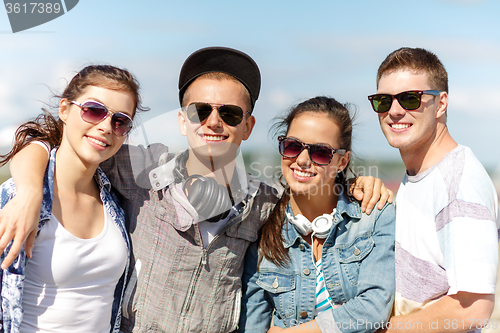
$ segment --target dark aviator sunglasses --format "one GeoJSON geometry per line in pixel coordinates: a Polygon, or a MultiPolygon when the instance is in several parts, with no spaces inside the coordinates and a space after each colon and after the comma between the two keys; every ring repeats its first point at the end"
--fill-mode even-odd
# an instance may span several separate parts
{"type": "Polygon", "coordinates": [[[202,102],[194,102],[185,107],[182,108],[187,114],[188,119],[193,123],[200,123],[204,121],[209,117],[215,107],[220,117],[228,126],[235,126],[239,125],[242,121],[245,115],[251,111],[244,112],[241,107],[235,105],[225,104],[213,104],[202,102]]]}
{"type": "Polygon", "coordinates": [[[325,145],[319,144],[306,144],[301,141],[297,139],[283,136],[278,136],[279,146],[279,151],[282,156],[286,158],[294,158],[300,155],[303,150],[307,149],[310,158],[312,162],[318,165],[328,165],[331,161],[335,153],[343,155],[348,151],[345,149],[335,149],[325,145]]]}
{"type": "Polygon", "coordinates": [[[368,98],[371,103],[373,110],[378,113],[384,113],[390,110],[394,97],[398,101],[402,108],[406,110],[415,110],[419,108],[421,104],[421,99],[423,94],[437,96],[442,92],[437,90],[412,90],[402,92],[395,95],[387,94],[376,94],[368,96],[368,98]]]}

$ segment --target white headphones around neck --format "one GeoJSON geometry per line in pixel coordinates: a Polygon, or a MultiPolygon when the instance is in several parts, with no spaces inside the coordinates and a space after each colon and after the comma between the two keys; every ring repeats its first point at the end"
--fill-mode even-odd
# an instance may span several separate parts
{"type": "Polygon", "coordinates": [[[333,224],[333,217],[336,211],[336,207],[331,214],[324,214],[317,217],[311,222],[304,216],[300,214],[294,216],[290,206],[287,206],[286,214],[288,219],[302,235],[308,235],[312,232],[314,237],[322,239],[326,238],[329,234],[331,228],[333,224]]]}

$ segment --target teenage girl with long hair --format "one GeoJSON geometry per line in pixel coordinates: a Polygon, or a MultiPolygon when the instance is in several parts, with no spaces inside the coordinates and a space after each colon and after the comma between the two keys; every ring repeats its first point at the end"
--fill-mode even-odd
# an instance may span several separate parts
{"type": "Polygon", "coordinates": [[[372,332],[382,327],[389,316],[393,301],[394,287],[394,232],[395,210],[393,205],[387,203],[382,210],[375,210],[369,215],[361,211],[359,204],[349,196],[347,176],[351,155],[352,119],[346,106],[329,97],[316,97],[297,105],[277,124],[279,150],[282,156],[281,164],[282,172],[286,185],[282,196],[261,232],[260,242],[247,252],[243,284],[242,314],[239,328],[241,332],[302,332],[372,332]]]}
{"type": "MultiPolygon", "coordinates": [[[[130,245],[125,226],[125,218],[108,180],[99,167],[99,163],[114,155],[123,143],[132,127],[132,120],[137,111],[145,110],[141,105],[138,82],[128,71],[107,65],[85,67],[73,77],[61,96],[58,108],[58,120],[46,112],[36,119],[21,126],[16,133],[16,143],[9,154],[2,156],[2,163],[6,163],[26,144],[32,141],[46,142],[53,147],[45,174],[39,224],[33,252],[29,260],[23,250],[10,266],[3,270],[1,290],[2,308],[2,329],[7,332],[118,332],[121,318],[121,305],[130,257],[130,245]]],[[[12,178],[1,185],[0,194],[2,208],[17,194],[12,178]]],[[[0,257],[3,261],[8,248],[0,257]]]]}

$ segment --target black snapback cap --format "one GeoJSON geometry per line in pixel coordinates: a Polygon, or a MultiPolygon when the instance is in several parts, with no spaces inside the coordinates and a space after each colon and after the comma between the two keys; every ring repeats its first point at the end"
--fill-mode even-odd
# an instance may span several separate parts
{"type": "Polygon", "coordinates": [[[185,61],[181,69],[179,77],[179,99],[181,104],[185,92],[188,86],[198,77],[204,74],[212,72],[221,72],[232,76],[241,82],[249,92],[251,97],[252,109],[259,95],[261,83],[261,78],[259,68],[253,59],[245,53],[234,49],[223,47],[207,47],[196,51],[189,56],[185,61]]]}

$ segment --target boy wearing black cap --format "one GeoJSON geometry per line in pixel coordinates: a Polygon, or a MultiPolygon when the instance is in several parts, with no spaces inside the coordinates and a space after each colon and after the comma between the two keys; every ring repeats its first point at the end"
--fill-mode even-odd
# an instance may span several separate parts
{"type": "Polygon", "coordinates": [[[135,271],[127,289],[130,293],[130,301],[124,300],[122,327],[123,332],[141,332],[149,330],[160,332],[230,332],[236,330],[240,311],[241,279],[244,255],[249,244],[257,239],[258,232],[276,202],[274,190],[238,169],[235,162],[240,144],[251,135],[255,120],[251,113],[253,105],[259,94],[260,74],[257,65],[247,54],[228,48],[205,48],[194,53],[185,62],[181,70],[179,82],[179,95],[182,108],[178,115],[181,133],[187,137],[190,149],[177,156],[168,156],[165,164],[153,169],[150,175],[152,190],[136,189],[130,190],[135,184],[129,175],[123,175],[123,158],[128,159],[127,154],[117,155],[103,170],[113,175],[110,179],[124,197],[123,206],[127,215],[132,217],[130,231],[135,259],[135,271]],[[213,200],[227,186],[207,185],[212,176],[221,184],[229,185],[230,193],[226,194],[224,200],[213,200]],[[220,201],[227,201],[231,202],[219,210],[211,211],[220,201]],[[192,183],[187,178],[191,176],[200,177],[192,183]],[[196,201],[197,191],[202,200],[196,201]],[[187,197],[185,186],[189,187],[187,197]]]}
{"type": "MultiPolygon", "coordinates": [[[[249,56],[239,51],[227,48],[205,48],[195,52],[184,62],[179,81],[179,96],[182,107],[178,117],[181,133],[187,137],[191,149],[179,155],[165,154],[165,148],[152,145],[148,152],[136,147],[123,147],[116,155],[101,166],[115,188],[120,193],[132,241],[133,258],[135,263],[123,302],[122,332],[231,332],[236,330],[240,311],[241,279],[244,255],[249,244],[257,239],[258,231],[273,208],[276,200],[275,190],[248,175],[237,167],[238,149],[242,141],[248,139],[256,121],[251,114],[260,89],[260,75],[257,65],[249,56]],[[136,162],[152,154],[161,165],[149,165],[150,189],[138,185],[131,166],[131,158],[136,162]],[[223,198],[208,205],[203,205],[211,198],[219,195],[223,198]],[[230,193],[224,193],[226,187],[209,181],[214,178],[226,185],[230,193]],[[219,201],[227,204],[214,208],[219,201]]],[[[33,188],[38,181],[23,179],[23,183],[33,188]]],[[[34,177],[33,168],[27,175],[34,177]]]]}

